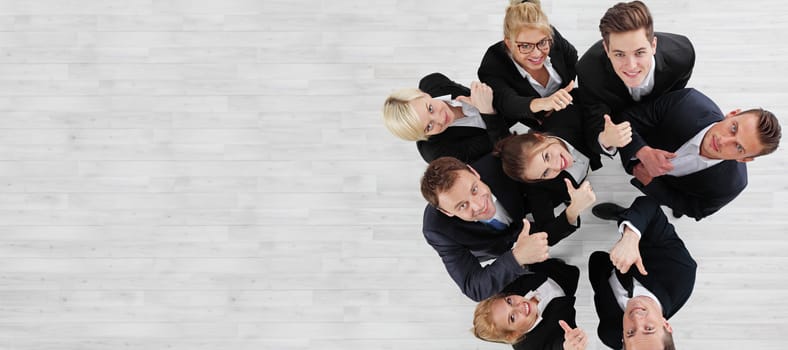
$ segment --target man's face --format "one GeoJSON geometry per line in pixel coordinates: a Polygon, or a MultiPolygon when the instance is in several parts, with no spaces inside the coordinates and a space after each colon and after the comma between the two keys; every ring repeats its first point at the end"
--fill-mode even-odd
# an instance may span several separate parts
{"type": "Polygon", "coordinates": [[[662,315],[659,305],[651,298],[644,296],[638,296],[629,300],[623,318],[623,342],[627,350],[650,349],[662,349],[664,332],[672,332],[672,329],[667,321],[662,315]]]}
{"type": "Polygon", "coordinates": [[[475,221],[491,219],[494,215],[496,210],[489,187],[481,181],[480,177],[476,171],[469,167],[469,171],[461,170],[457,170],[457,177],[452,187],[446,191],[442,192],[438,194],[438,201],[439,209],[445,214],[449,216],[456,216],[462,220],[471,222],[475,221]]]}
{"type": "Polygon", "coordinates": [[[656,35],[650,42],[646,36],[646,30],[643,28],[637,30],[620,33],[609,33],[609,42],[605,47],[606,52],[616,73],[626,86],[631,88],[638,87],[644,80],[650,71],[652,64],[652,57],[655,55],[657,42],[656,35]]]}
{"type": "Polygon", "coordinates": [[[727,114],[724,119],[713,126],[707,131],[702,140],[700,154],[705,157],[712,159],[735,160],[743,162],[751,161],[757,155],[762,151],[764,147],[759,139],[758,122],[759,116],[754,112],[744,113],[740,114],[738,109],[727,114]]]}

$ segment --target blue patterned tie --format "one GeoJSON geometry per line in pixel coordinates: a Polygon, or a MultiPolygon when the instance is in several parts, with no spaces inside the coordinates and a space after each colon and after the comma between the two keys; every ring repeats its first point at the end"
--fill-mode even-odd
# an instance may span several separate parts
{"type": "Polygon", "coordinates": [[[483,221],[497,230],[504,230],[509,226],[494,218],[491,219],[487,221],[483,221]]]}

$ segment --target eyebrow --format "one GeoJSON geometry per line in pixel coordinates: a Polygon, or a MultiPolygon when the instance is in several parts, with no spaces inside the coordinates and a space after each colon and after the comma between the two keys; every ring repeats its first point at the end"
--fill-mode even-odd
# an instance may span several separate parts
{"type": "MultiPolygon", "coordinates": [[[[466,200],[464,200],[459,202],[453,207],[457,210],[459,210],[459,206],[463,204],[464,203],[469,202],[466,200]]],[[[476,185],[476,182],[473,182],[470,187],[469,192],[471,192],[472,194],[473,189],[476,185]]]]}
{"type": "MultiPolygon", "coordinates": [[[[641,47],[631,51],[634,52],[635,52],[647,49],[645,48],[647,47],[641,47]]],[[[624,50],[617,49],[615,49],[611,51],[615,52],[626,53],[624,50]]]]}

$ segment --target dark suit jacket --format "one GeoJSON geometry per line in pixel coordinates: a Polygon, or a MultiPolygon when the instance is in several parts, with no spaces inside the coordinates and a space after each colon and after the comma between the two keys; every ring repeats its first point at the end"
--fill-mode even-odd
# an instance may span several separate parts
{"type": "MultiPolygon", "coordinates": [[[[653,148],[674,152],[690,139],[710,124],[721,121],[724,117],[719,107],[707,97],[698,91],[688,88],[669,93],[648,103],[638,105],[615,117],[618,121],[627,120],[631,122],[633,131],[632,142],[620,149],[622,163],[627,172],[631,174],[632,168],[640,161],[631,159],[643,146],[647,145],[653,148]]],[[[680,177],[666,175],[654,178],[646,187],[634,178],[631,182],[644,193],[677,211],[699,220],[715,212],[738,196],[747,185],[747,172],[745,163],[730,160],[726,160],[704,170],[680,177]]]]}
{"type": "MultiPolygon", "coordinates": [[[[534,221],[538,223],[543,222],[550,222],[555,219],[554,208],[560,204],[568,204],[570,200],[564,179],[569,179],[576,189],[580,184],[571,177],[566,171],[562,171],[556,178],[548,180],[526,184],[526,197],[531,208],[534,221]]],[[[602,152],[596,137],[593,138],[592,142],[586,142],[590,136],[584,136],[582,133],[590,129],[578,129],[574,130],[568,129],[557,129],[547,133],[559,137],[566,141],[590,159],[590,167],[592,171],[598,169],[602,166],[598,152],[602,152]],[[592,151],[591,149],[592,145],[596,148],[592,151]]],[[[581,225],[579,216],[577,226],[581,225]]],[[[565,217],[565,211],[560,215],[565,217]]],[[[578,118],[578,121],[583,120],[578,118]]]]}
{"type": "MultiPolygon", "coordinates": [[[[480,174],[481,178],[512,218],[512,222],[507,229],[499,231],[481,222],[468,222],[456,217],[449,217],[431,205],[427,205],[424,212],[423,227],[423,234],[428,243],[437,251],[450,275],[465,295],[478,302],[499,292],[518,276],[527,273],[514,259],[511,249],[523,227],[522,220],[528,211],[523,195],[524,191],[522,185],[507,177],[502,171],[500,159],[489,155],[473,163],[472,167],[480,174]],[[497,258],[495,262],[485,267],[480,266],[480,261],[497,258]]],[[[548,243],[553,245],[573,232],[576,228],[568,224],[564,215],[562,223],[560,216],[548,230],[535,224],[531,226],[531,232],[547,231],[548,235],[548,243]]]]}
{"type": "Polygon", "coordinates": [[[571,327],[576,327],[575,318],[576,312],[574,308],[576,290],[579,277],[579,268],[569,265],[558,259],[549,259],[542,263],[532,265],[531,269],[535,274],[521,276],[505,288],[502,293],[507,295],[512,294],[525,295],[530,291],[538,288],[548,277],[552,279],[563,289],[565,296],[552,299],[541,315],[543,319],[535,328],[528,332],[524,340],[512,345],[515,350],[563,350],[564,332],[558,323],[559,320],[565,320],[571,327]]]}
{"type": "MultiPolygon", "coordinates": [[[[657,297],[662,307],[663,316],[669,320],[688,300],[694,287],[697,265],[685,246],[655,200],[648,197],[639,197],[633,203],[620,217],[619,224],[624,220],[630,221],[642,234],[639,244],[640,253],[648,275],[641,275],[633,265],[628,272],[619,278],[627,289],[631,291],[632,285],[631,279],[634,278],[657,297]]],[[[623,321],[624,314],[616,300],[608,280],[614,268],[607,252],[596,251],[589,258],[589,277],[594,293],[594,303],[600,322],[597,330],[599,338],[608,346],[615,349],[622,349],[623,321]]]]}
{"type": "MultiPolygon", "coordinates": [[[[542,97],[533,88],[527,79],[520,74],[511,58],[503,40],[489,47],[478,70],[479,79],[493,88],[494,92],[494,107],[498,113],[502,115],[508,120],[522,123],[533,129],[542,130],[544,121],[555,119],[556,116],[545,117],[545,112],[533,113],[530,108],[530,104],[533,99],[542,97]]],[[[553,43],[549,55],[553,67],[562,79],[562,87],[566,87],[576,76],[575,65],[578,58],[577,52],[573,45],[563,38],[557,30],[553,27],[553,43]]]]}
{"type": "MultiPolygon", "coordinates": [[[[588,125],[593,125],[595,130],[601,131],[603,127],[603,114],[612,116],[637,103],[631,97],[626,86],[616,74],[600,40],[588,49],[576,65],[579,82],[581,100],[585,109],[587,117],[591,119],[588,125]]],[[[657,40],[657,47],[655,55],[655,86],[651,93],[643,97],[640,102],[646,102],[669,92],[684,88],[691,76],[695,60],[695,53],[692,43],[685,36],[668,33],[655,33],[657,40]]]]}
{"type": "MultiPolygon", "coordinates": [[[[496,141],[510,134],[508,130],[514,123],[508,123],[498,115],[481,114],[482,118],[487,126],[487,130],[469,126],[459,126],[449,127],[440,134],[429,136],[427,140],[417,142],[417,147],[423,159],[428,162],[443,156],[450,156],[468,163],[472,162],[491,152],[496,141]]],[[[450,94],[453,99],[459,96],[470,96],[470,89],[451,80],[441,73],[433,73],[422,78],[419,84],[419,89],[433,97],[441,96],[450,94]]]]}

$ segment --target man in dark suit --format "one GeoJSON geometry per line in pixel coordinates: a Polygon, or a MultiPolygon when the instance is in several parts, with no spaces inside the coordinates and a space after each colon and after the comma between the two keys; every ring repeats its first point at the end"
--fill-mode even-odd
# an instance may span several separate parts
{"type": "Polygon", "coordinates": [[[594,303],[600,321],[597,331],[599,337],[605,345],[620,350],[624,344],[628,348],[672,348],[672,329],[668,321],[688,300],[694,287],[697,265],[682,241],[678,236],[656,201],[648,197],[638,197],[629,208],[620,214],[619,231],[623,235],[609,253],[600,251],[594,252],[589,259],[589,277],[594,293],[594,303]]]}
{"type": "Polygon", "coordinates": [[[684,88],[689,80],[694,66],[695,56],[694,49],[690,41],[684,36],[667,33],[653,33],[653,19],[646,5],[639,1],[633,1],[628,3],[619,3],[609,9],[601,19],[599,27],[603,39],[590,47],[576,65],[582,104],[597,131],[602,131],[604,115],[613,115],[639,102],[651,100],[668,92],[684,88]]]}
{"type": "Polygon", "coordinates": [[[696,89],[681,89],[667,94],[651,102],[636,106],[613,118],[630,121],[632,128],[632,142],[619,150],[622,163],[626,171],[636,177],[630,182],[647,195],[656,199],[659,203],[672,208],[675,217],[686,215],[699,220],[715,212],[735,198],[747,185],[746,163],[758,156],[772,153],[779,145],[781,130],[778,120],[771,112],[762,109],[736,110],[724,115],[715,103],[696,89]]]}
{"type": "Polygon", "coordinates": [[[499,292],[519,276],[529,273],[528,265],[543,261],[548,258],[548,245],[553,245],[576,230],[575,222],[570,223],[565,212],[544,228],[546,232],[530,234],[530,223],[524,218],[528,211],[523,195],[524,185],[513,180],[503,173],[500,159],[488,154],[470,166],[450,156],[437,159],[429,164],[421,181],[421,191],[428,204],[424,210],[423,231],[425,239],[439,254],[449,274],[465,295],[476,301],[487,298],[499,292]],[[496,258],[492,264],[482,267],[480,262],[496,258]]]}

